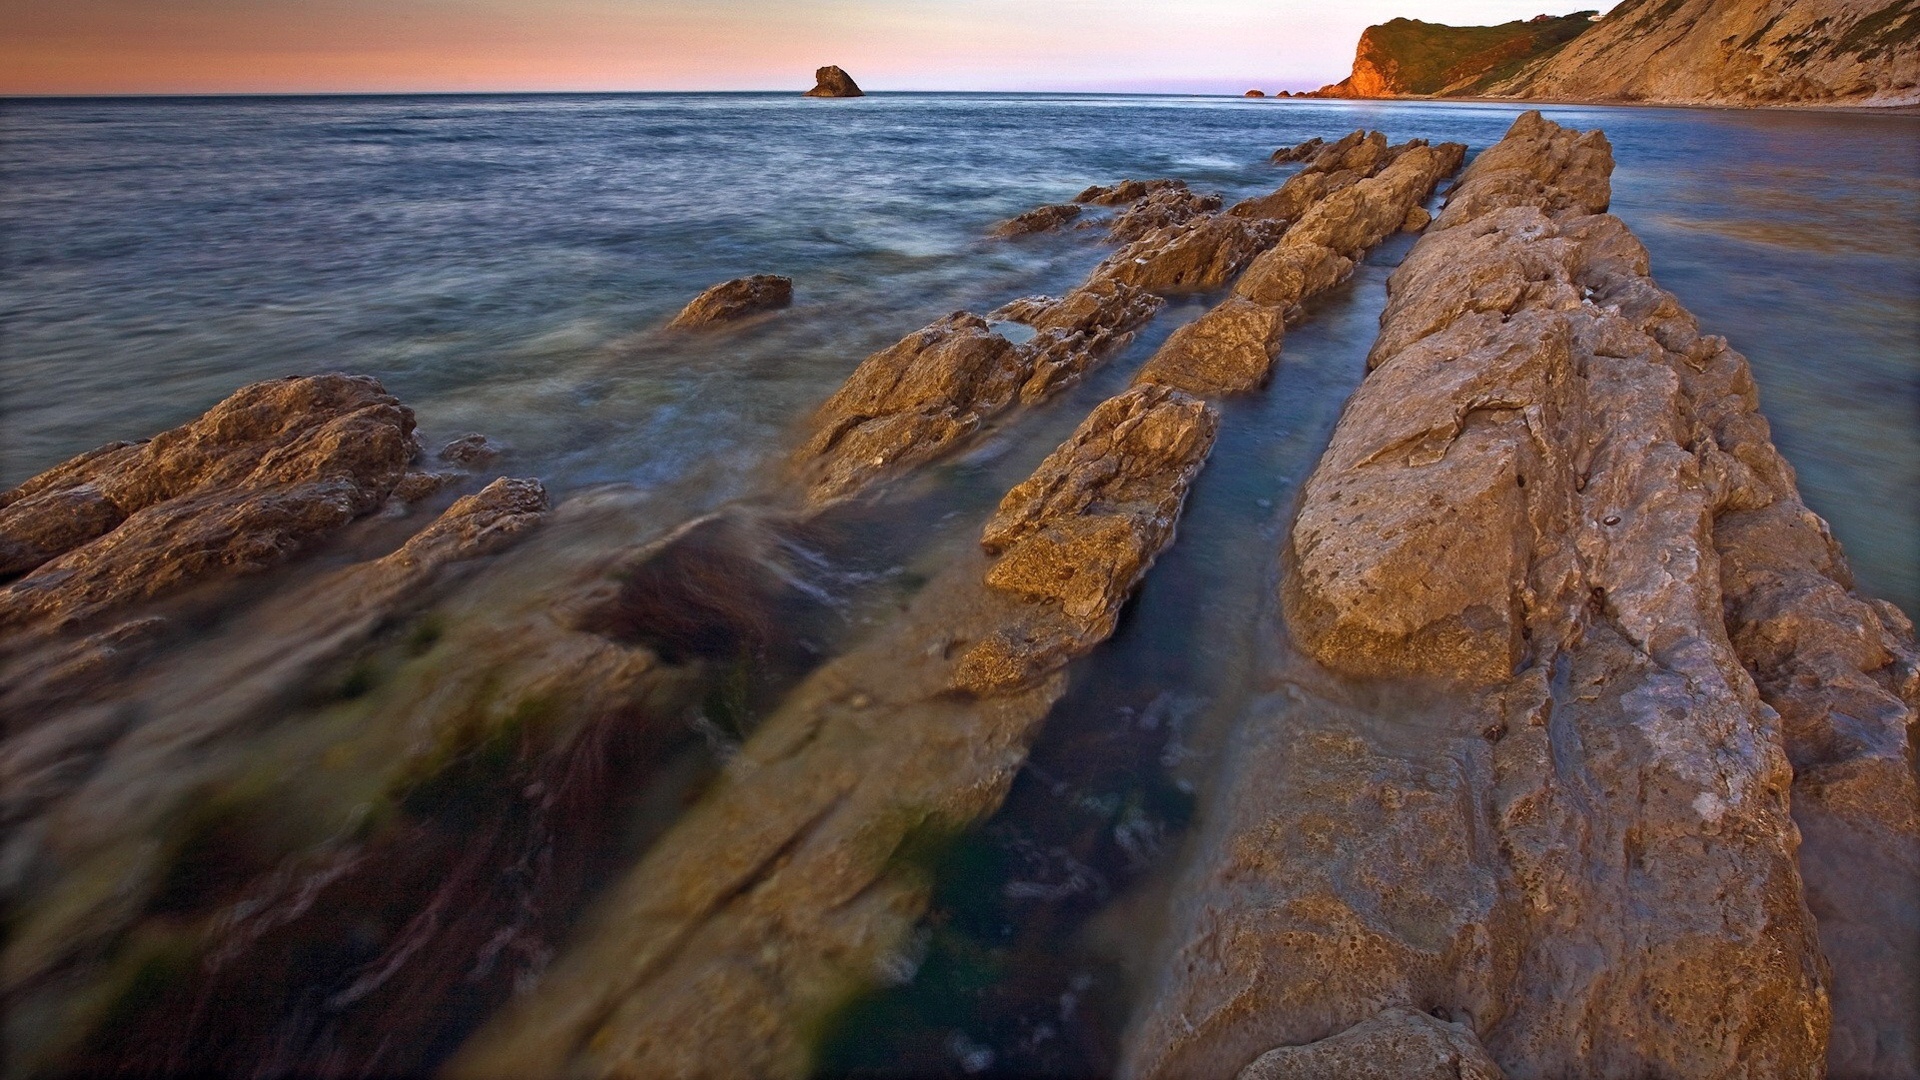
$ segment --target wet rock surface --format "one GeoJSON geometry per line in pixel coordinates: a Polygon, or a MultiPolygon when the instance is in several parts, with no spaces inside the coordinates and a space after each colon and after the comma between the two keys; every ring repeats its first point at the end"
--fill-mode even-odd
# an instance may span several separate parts
{"type": "Polygon", "coordinates": [[[1158,192],[1187,188],[1185,181],[1174,179],[1161,179],[1147,180],[1127,179],[1113,185],[1095,185],[1083,190],[1073,201],[1077,203],[1107,206],[1123,205],[1158,192]]]}
{"type": "Polygon", "coordinates": [[[1127,1076],[1233,1076],[1277,1046],[1302,1055],[1389,1005],[1440,1012],[1469,1028],[1506,1076],[1817,1076],[1911,1070],[1911,980],[1900,964],[1868,958],[1914,955],[1912,902],[1914,879],[1913,644],[1906,622],[1848,591],[1844,562],[1769,442],[1745,362],[1651,281],[1645,250],[1605,208],[1611,155],[1602,135],[1564,130],[1530,113],[1468,170],[1442,214],[1392,277],[1373,365],[1303,494],[1286,555],[1282,605],[1296,653],[1276,659],[1276,692],[1243,723],[1210,825],[1173,909],[1174,951],[1130,1038],[1127,1076]],[[1869,881],[1840,882],[1835,869],[1871,849],[1869,881]],[[1825,778],[1846,775],[1855,794],[1828,798],[1825,778]]]}
{"type": "Polygon", "coordinates": [[[815,672],[762,723],[729,762],[725,778],[604,899],[599,917],[542,983],[470,1042],[449,1068],[453,1076],[563,1075],[802,1076],[810,1069],[809,1037],[842,1002],[900,964],[930,887],[916,851],[991,812],[1003,798],[1041,721],[1066,688],[1060,668],[1110,635],[1119,609],[1172,532],[1188,485],[1211,446],[1216,421],[1210,406],[1153,386],[1109,399],[1025,482],[1008,494],[982,539],[997,561],[975,554],[952,563],[884,631],[815,672]],[[1069,567],[1049,558],[1065,545],[1078,555],[1069,567]]]}
{"type": "Polygon", "coordinates": [[[253,573],[278,564],[353,520],[381,507],[419,453],[412,414],[370,377],[323,375],[254,384],[233,394],[197,420],[138,444],[116,444],[85,454],[0,495],[0,565],[19,577],[0,589],[0,628],[66,627],[204,581],[253,573]]]}
{"type": "Polygon", "coordinates": [[[1107,234],[1108,242],[1130,243],[1155,230],[1184,224],[1198,216],[1218,210],[1222,201],[1219,195],[1201,195],[1182,186],[1163,188],[1150,192],[1132,203],[1115,216],[1107,234]]]}
{"type": "Polygon", "coordinates": [[[753,315],[788,307],[792,301],[792,279],[785,276],[762,274],[731,280],[712,286],[688,303],[668,324],[668,328],[680,330],[703,328],[733,322],[753,315]]]}
{"type": "Polygon", "coordinates": [[[836,65],[827,65],[816,70],[816,85],[802,96],[821,98],[847,98],[864,96],[864,93],[848,73],[836,65]]]}

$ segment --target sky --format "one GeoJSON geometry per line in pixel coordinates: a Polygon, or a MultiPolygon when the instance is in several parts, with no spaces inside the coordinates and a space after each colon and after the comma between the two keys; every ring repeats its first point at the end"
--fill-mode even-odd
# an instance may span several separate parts
{"type": "Polygon", "coordinates": [[[0,0],[0,95],[47,94],[707,90],[803,90],[820,64],[839,64],[869,90],[991,90],[1237,93],[1247,88],[1309,90],[1346,76],[1361,29],[1397,16],[1470,26],[1572,11],[1576,6],[1542,7],[1542,0],[953,0],[0,0]]]}

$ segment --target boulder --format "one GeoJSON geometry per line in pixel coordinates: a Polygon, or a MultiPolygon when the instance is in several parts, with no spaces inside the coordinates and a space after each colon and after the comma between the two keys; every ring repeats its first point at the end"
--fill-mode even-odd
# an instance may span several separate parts
{"type": "Polygon", "coordinates": [[[863,92],[848,73],[836,65],[829,65],[816,69],[816,85],[802,96],[820,98],[848,98],[864,96],[863,92]]]}
{"type": "Polygon", "coordinates": [[[1306,161],[1316,154],[1325,144],[1324,138],[1314,137],[1290,147],[1283,147],[1274,151],[1269,159],[1272,164],[1282,164],[1306,161]]]}
{"type": "Polygon", "coordinates": [[[678,330],[702,328],[735,321],[755,314],[787,307],[792,303],[792,279],[784,276],[763,274],[730,280],[710,287],[687,304],[668,324],[668,328],[678,330]]]}

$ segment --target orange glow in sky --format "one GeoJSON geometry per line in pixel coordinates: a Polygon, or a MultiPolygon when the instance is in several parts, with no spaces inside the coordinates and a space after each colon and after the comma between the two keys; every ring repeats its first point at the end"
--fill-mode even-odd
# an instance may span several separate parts
{"type": "Polygon", "coordinates": [[[0,0],[0,94],[256,93],[601,90],[797,90],[810,86],[813,67],[837,62],[869,89],[1175,90],[1233,92],[1250,87],[1309,89],[1345,76],[1361,28],[1400,15],[1459,24],[1496,22],[1538,14],[1539,0],[1193,0],[1179,4],[1138,0],[544,0],[0,0]]]}

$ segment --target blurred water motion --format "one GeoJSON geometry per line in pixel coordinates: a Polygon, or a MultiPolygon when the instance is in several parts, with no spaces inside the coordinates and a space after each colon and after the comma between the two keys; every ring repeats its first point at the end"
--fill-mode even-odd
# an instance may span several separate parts
{"type": "MultiPolygon", "coordinates": [[[[332,369],[371,373],[418,412],[429,444],[472,429],[511,445],[497,471],[544,477],[559,499],[599,483],[637,487],[607,499],[609,525],[518,552],[523,574],[450,603],[455,645],[534,602],[598,544],[643,541],[755,487],[760,469],[863,356],[944,313],[1071,287],[1103,253],[1094,230],[988,242],[992,223],[1119,177],[1177,176],[1233,199],[1275,187],[1272,148],[1362,127],[1485,148],[1512,122],[1512,106],[990,95],[883,95],[832,104],[768,95],[9,101],[0,145],[2,485],[112,438],[139,438],[192,417],[249,380],[332,369]],[[715,281],[751,272],[793,276],[796,306],[731,332],[669,337],[657,329],[681,303],[715,281]]],[[[1364,369],[1389,270],[1412,240],[1387,243],[1294,333],[1269,391],[1228,405],[1219,445],[1191,496],[1178,543],[1149,577],[1112,642],[1080,665],[1002,811],[936,860],[934,914],[882,982],[822,1033],[822,1067],[843,1074],[1093,1074],[1108,1070],[1146,924],[1134,899],[1157,888],[1235,702],[1253,691],[1275,561],[1292,499],[1364,369]]],[[[807,603],[765,655],[665,749],[589,732],[555,777],[589,776],[543,821],[424,799],[400,808],[416,825],[312,874],[331,925],[262,883],[247,895],[265,957],[214,979],[183,1033],[129,1029],[193,1063],[346,1074],[426,1068],[449,1053],[524,973],[537,972],[595,888],[622,871],[734,753],[744,729],[812,664],[877,626],[977,533],[980,517],[1173,329],[1205,306],[1182,299],[1087,383],[875,508],[854,509],[782,552],[807,603]],[[548,858],[525,894],[483,895],[486,869],[548,858]],[[384,917],[423,908],[452,915],[373,930],[384,917]],[[644,767],[650,787],[621,787],[644,767]]],[[[1560,123],[1606,129],[1618,156],[1614,207],[1648,244],[1659,280],[1752,360],[1767,414],[1811,506],[1829,518],[1866,591],[1918,610],[1920,304],[1920,198],[1913,117],[1550,107],[1560,123]]],[[[324,744],[368,787],[399,737],[368,725],[365,690],[314,709],[315,728],[206,750],[207,770],[249,778],[324,744]]],[[[185,931],[166,922],[218,890],[231,807],[214,806],[186,830],[197,846],[137,944],[164,969],[185,931]]],[[[458,681],[438,631],[382,644],[382,678],[458,681]]],[[[303,844],[319,825],[294,816],[345,799],[327,777],[304,777],[268,801],[303,844]]],[[[217,633],[296,634],[300,627],[261,621],[217,633]]]]}

